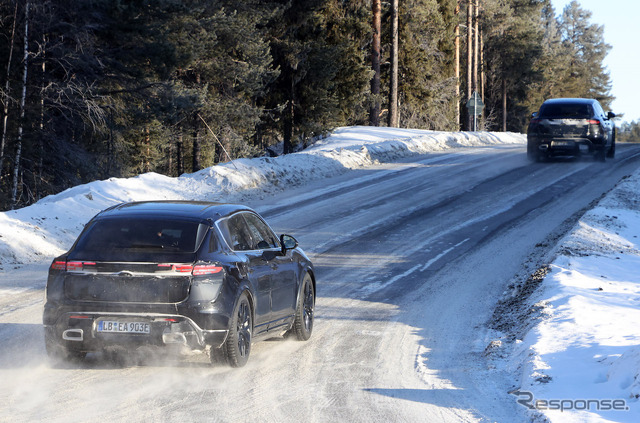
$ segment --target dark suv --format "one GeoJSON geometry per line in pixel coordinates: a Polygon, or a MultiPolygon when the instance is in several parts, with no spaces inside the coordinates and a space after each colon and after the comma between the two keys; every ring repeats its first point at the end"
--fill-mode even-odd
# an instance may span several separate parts
{"type": "Polygon", "coordinates": [[[605,113],[597,100],[576,98],[559,98],[546,100],[540,108],[539,112],[533,114],[527,133],[527,153],[529,158],[533,160],[542,160],[555,156],[578,156],[582,154],[591,154],[597,159],[604,161],[606,157],[613,158],[615,154],[615,126],[612,120],[616,115],[611,112],[605,113]]]}
{"type": "Polygon", "coordinates": [[[43,317],[46,348],[49,355],[57,359],[83,358],[87,352],[98,351],[114,346],[132,348],[144,345],[183,345],[192,349],[209,350],[213,361],[223,358],[233,367],[244,366],[249,356],[252,341],[260,337],[290,334],[301,340],[309,339],[313,327],[315,298],[315,282],[313,265],[292,236],[282,235],[279,239],[256,212],[244,206],[201,202],[141,202],[117,205],[100,213],[91,220],[68,252],[54,259],[49,271],[43,317]]]}

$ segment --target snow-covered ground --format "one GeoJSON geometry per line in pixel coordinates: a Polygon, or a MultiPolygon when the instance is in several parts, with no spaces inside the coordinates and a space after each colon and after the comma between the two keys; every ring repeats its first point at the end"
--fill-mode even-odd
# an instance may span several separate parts
{"type": "Polygon", "coordinates": [[[516,338],[508,358],[502,365],[514,372],[522,383],[512,391],[515,400],[531,410],[532,415],[541,418],[541,414],[553,422],[636,422],[640,419],[640,314],[640,171],[622,181],[593,208],[586,213],[570,233],[560,240],[553,253],[555,259],[548,268],[541,269],[542,274],[529,280],[528,284],[540,285],[531,293],[531,286],[522,286],[514,291],[513,296],[527,294],[531,296],[514,312],[524,319],[519,325],[524,331],[515,330],[516,338]]]}
{"type": "MultiPolygon", "coordinates": [[[[640,171],[624,180],[594,208],[585,214],[573,231],[560,241],[553,253],[554,261],[526,286],[514,287],[513,296],[527,295],[512,312],[527,319],[494,345],[498,353],[492,363],[501,370],[509,370],[520,384],[514,387],[513,401],[532,408],[532,418],[546,417],[553,421],[640,421],[640,375],[640,293],[638,271],[640,263],[640,171]]],[[[121,202],[166,199],[182,199],[235,202],[272,196],[285,189],[384,162],[447,149],[524,143],[524,136],[520,134],[468,133],[444,133],[416,130],[361,127],[341,128],[302,152],[275,158],[242,159],[176,178],[150,173],[133,178],[98,181],[72,188],[23,209],[0,213],[0,274],[25,263],[46,263],[69,247],[87,221],[100,210],[121,202]]],[[[3,287],[0,277],[0,295],[15,295],[15,285],[11,288],[3,287]]]]}

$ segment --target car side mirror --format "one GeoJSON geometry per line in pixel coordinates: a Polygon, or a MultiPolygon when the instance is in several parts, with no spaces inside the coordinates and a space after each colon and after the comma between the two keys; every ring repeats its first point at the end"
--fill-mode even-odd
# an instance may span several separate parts
{"type": "Polygon", "coordinates": [[[295,249],[298,245],[298,244],[297,240],[293,237],[289,235],[284,234],[280,236],[280,237],[282,252],[283,256],[289,250],[295,249]]]}
{"type": "Polygon", "coordinates": [[[616,117],[616,114],[612,112],[608,112],[607,114],[607,118],[610,119],[612,119],[616,117]]]}

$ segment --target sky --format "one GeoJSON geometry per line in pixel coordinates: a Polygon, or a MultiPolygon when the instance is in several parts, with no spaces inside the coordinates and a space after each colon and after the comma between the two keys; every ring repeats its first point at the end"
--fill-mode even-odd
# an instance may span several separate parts
{"type": "MultiPolygon", "coordinates": [[[[637,41],[640,35],[640,28],[637,19],[640,14],[640,1],[634,0],[577,0],[582,8],[592,12],[591,22],[597,24],[604,25],[604,33],[605,41],[613,47],[604,61],[610,73],[612,84],[612,93],[616,98],[612,104],[611,110],[619,115],[624,114],[623,119],[627,121],[640,120],[640,103],[639,99],[640,91],[640,56],[638,52],[637,41]]],[[[557,15],[561,14],[563,9],[572,0],[552,0],[557,15]]]]}

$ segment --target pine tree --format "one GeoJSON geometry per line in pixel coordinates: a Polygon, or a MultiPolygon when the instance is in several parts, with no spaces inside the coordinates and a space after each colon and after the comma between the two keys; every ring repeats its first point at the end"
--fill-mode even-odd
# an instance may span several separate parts
{"type": "Polygon", "coordinates": [[[487,84],[485,97],[487,129],[519,131],[523,130],[530,116],[528,107],[526,103],[532,86],[542,79],[541,71],[534,66],[542,55],[543,28],[541,24],[542,3],[538,0],[514,0],[507,4],[492,0],[484,3],[483,20],[483,34],[485,34],[485,57],[487,84]]]}
{"type": "MultiPolygon", "coordinates": [[[[443,45],[449,51],[453,51],[454,25],[445,21],[437,0],[407,0],[400,3],[400,39],[399,60],[401,77],[399,86],[400,108],[400,120],[403,126],[407,127],[440,130],[455,129],[455,109],[457,102],[455,94],[455,78],[452,58],[445,56],[442,52],[443,45]]],[[[452,2],[448,7],[456,6],[452,2]]]]}
{"type": "Polygon", "coordinates": [[[326,1],[309,0],[298,2],[280,2],[281,13],[275,15],[268,26],[271,39],[271,48],[275,67],[281,71],[279,77],[267,87],[268,93],[265,100],[265,112],[261,132],[268,145],[275,143],[281,133],[284,143],[284,153],[291,152],[299,142],[304,142],[348,122],[361,122],[367,82],[371,75],[365,62],[366,40],[364,36],[363,24],[370,15],[365,11],[366,1],[345,2],[334,0],[326,1]]]}
{"type": "Polygon", "coordinates": [[[565,50],[571,59],[568,67],[568,71],[563,80],[563,96],[595,98],[601,102],[605,108],[609,107],[613,98],[610,93],[611,87],[610,77],[604,65],[604,60],[611,48],[604,40],[604,26],[590,23],[592,12],[581,8],[578,2],[574,0],[564,8],[560,22],[560,29],[565,50]]]}

